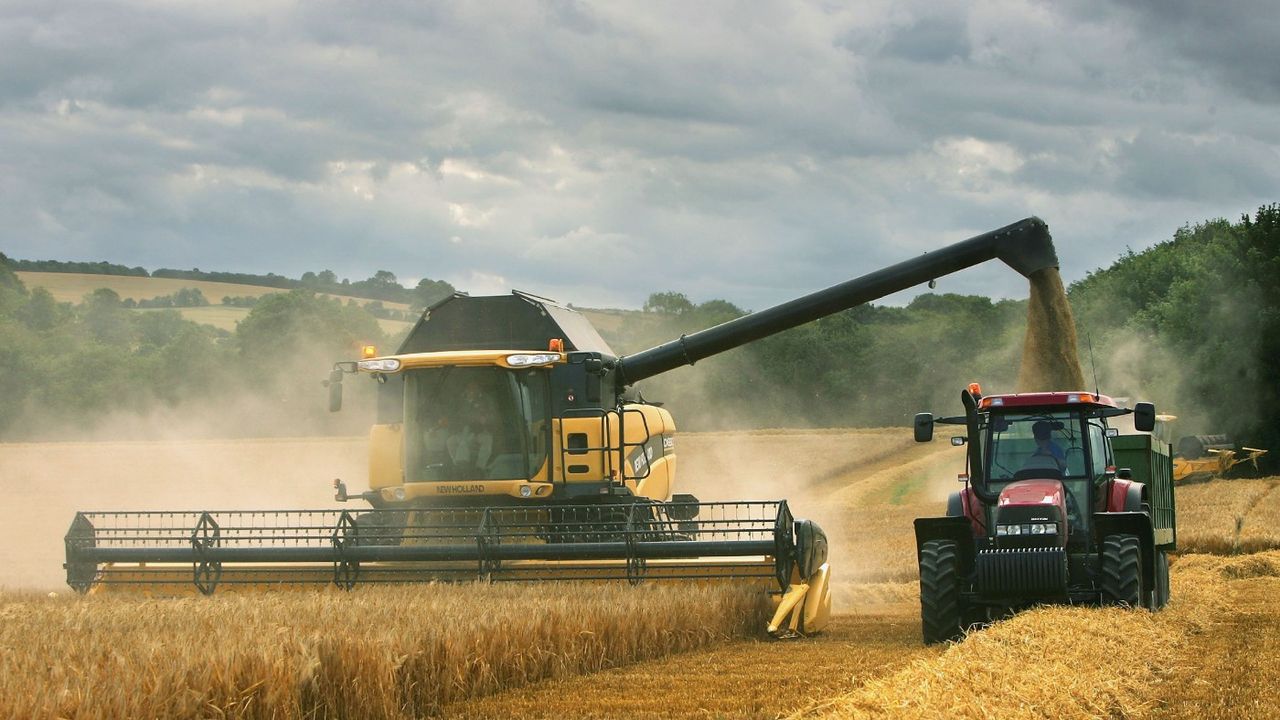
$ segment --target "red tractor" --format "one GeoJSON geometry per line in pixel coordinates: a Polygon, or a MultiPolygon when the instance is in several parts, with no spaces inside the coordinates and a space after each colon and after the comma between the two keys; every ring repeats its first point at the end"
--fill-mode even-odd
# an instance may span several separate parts
{"type": "Polygon", "coordinates": [[[1042,603],[1085,603],[1161,609],[1169,600],[1168,553],[1177,548],[1170,446],[1151,435],[1156,415],[1151,403],[1138,403],[1131,409],[1118,406],[1110,397],[1088,392],[1050,392],[983,396],[976,382],[962,392],[964,416],[937,418],[927,412],[915,416],[915,440],[931,441],[935,424],[963,425],[966,434],[950,438],[953,445],[967,445],[967,472],[959,476],[966,486],[950,496],[946,516],[915,520],[920,579],[923,636],[926,644],[960,639],[966,629],[1022,607],[1042,603]],[[1107,420],[1131,413],[1136,434],[1122,435],[1107,420]]]}

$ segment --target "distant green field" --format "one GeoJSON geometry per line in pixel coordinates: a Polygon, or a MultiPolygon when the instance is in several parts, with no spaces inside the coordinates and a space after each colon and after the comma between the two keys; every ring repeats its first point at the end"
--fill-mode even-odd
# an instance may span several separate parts
{"type": "MultiPolygon", "coordinates": [[[[44,287],[59,301],[79,303],[86,294],[100,288],[109,288],[118,293],[120,297],[141,300],[172,294],[184,288],[198,288],[213,305],[218,305],[224,296],[245,296],[256,297],[285,290],[261,286],[193,280],[88,274],[19,271],[17,275],[29,288],[44,287]]],[[[391,309],[408,310],[408,304],[383,301],[383,306],[391,309]]],[[[361,298],[353,298],[361,304],[373,301],[361,298]]],[[[331,295],[346,301],[347,296],[331,295]]]]}
{"type": "MultiPolygon", "coordinates": [[[[194,280],[89,274],[36,272],[21,271],[16,274],[28,288],[42,287],[49,291],[57,301],[79,303],[88,294],[99,288],[109,288],[124,298],[143,300],[171,294],[185,288],[198,288],[212,305],[205,307],[177,308],[186,319],[234,332],[236,322],[248,315],[248,309],[220,305],[221,298],[245,296],[256,297],[285,290],[260,286],[194,280]]],[[[378,320],[384,332],[395,333],[407,328],[411,323],[392,320],[378,320]]],[[[383,301],[384,308],[408,310],[408,304],[383,301]]],[[[354,297],[357,302],[364,304],[372,301],[354,297]]],[[[345,302],[350,298],[334,295],[345,302]]]]}
{"type": "MultiPolygon", "coordinates": [[[[194,280],[89,274],[20,271],[16,274],[29,288],[44,287],[59,301],[78,303],[88,294],[99,288],[108,288],[118,293],[122,299],[144,300],[171,294],[185,288],[198,288],[210,302],[211,306],[194,308],[178,308],[186,319],[233,332],[237,322],[248,314],[248,309],[220,305],[222,297],[260,296],[285,290],[260,286],[194,280]]],[[[618,332],[627,324],[644,318],[644,314],[636,310],[578,309],[592,324],[604,332],[618,332]]],[[[404,330],[413,323],[393,320],[378,320],[384,332],[393,334],[404,330]]],[[[383,301],[384,308],[408,311],[408,304],[383,301]]],[[[361,305],[372,301],[367,299],[355,298],[361,305]]],[[[349,297],[333,295],[345,302],[349,297]]]]}

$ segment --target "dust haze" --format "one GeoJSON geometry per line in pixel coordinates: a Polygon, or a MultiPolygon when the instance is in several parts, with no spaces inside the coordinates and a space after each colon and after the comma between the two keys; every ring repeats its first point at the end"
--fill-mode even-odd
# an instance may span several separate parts
{"type": "Polygon", "coordinates": [[[327,392],[320,384],[334,358],[318,351],[302,353],[278,374],[264,374],[258,383],[239,384],[223,379],[218,391],[209,397],[140,411],[123,407],[91,423],[29,406],[23,419],[59,439],[50,441],[0,443],[0,477],[5,478],[6,500],[0,512],[0,588],[11,590],[65,590],[63,537],[77,511],[156,510],[308,509],[334,507],[332,480],[342,477],[351,487],[363,489],[367,479],[367,431],[373,419],[372,384],[367,378],[348,376],[343,413],[327,412],[327,392]]]}

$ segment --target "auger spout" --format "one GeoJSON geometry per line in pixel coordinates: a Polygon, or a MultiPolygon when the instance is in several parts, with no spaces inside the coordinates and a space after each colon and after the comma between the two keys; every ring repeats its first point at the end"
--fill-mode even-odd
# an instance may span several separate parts
{"type": "Polygon", "coordinates": [[[764,310],[759,311],[619,359],[617,371],[622,385],[628,385],[806,323],[883,297],[993,259],[999,259],[1024,276],[1059,264],[1047,225],[1035,216],[1023,220],[764,310]]]}

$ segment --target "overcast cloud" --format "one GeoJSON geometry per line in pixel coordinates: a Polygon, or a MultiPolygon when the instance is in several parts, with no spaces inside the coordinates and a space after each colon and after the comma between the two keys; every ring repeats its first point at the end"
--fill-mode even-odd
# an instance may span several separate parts
{"type": "MultiPolygon", "coordinates": [[[[718,297],[757,309],[1034,214],[1050,222],[1067,280],[1164,239],[1184,222],[1238,215],[1280,198],[1280,66],[1274,52],[1280,17],[1272,2],[855,2],[475,2],[31,2],[0,4],[0,250],[12,256],[288,274],[328,268],[356,280],[386,268],[404,279],[442,278],[475,293],[524,289],[582,305],[639,306],[652,290],[681,290],[697,301],[718,297]]],[[[968,271],[940,283],[940,290],[1024,297],[1026,285],[1001,265],[968,271]]]]}

